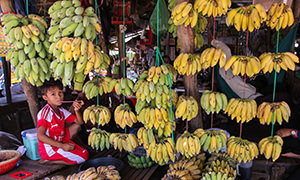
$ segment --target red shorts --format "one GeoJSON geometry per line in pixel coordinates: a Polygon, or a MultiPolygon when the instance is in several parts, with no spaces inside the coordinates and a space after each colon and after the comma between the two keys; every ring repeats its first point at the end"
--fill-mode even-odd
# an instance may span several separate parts
{"type": "Polygon", "coordinates": [[[88,151],[84,149],[70,140],[70,133],[68,128],[66,128],[65,131],[65,135],[62,141],[62,143],[71,143],[75,145],[75,146],[74,150],[70,151],[64,151],[63,149],[59,148],[40,142],[39,143],[39,153],[42,159],[46,160],[50,160],[54,161],[57,160],[63,161],[70,164],[78,164],[82,163],[88,159],[89,155],[88,151]]]}

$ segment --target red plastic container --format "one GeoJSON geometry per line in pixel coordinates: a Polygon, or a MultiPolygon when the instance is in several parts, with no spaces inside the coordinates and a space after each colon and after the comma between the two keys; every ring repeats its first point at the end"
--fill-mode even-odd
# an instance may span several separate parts
{"type": "Polygon", "coordinates": [[[15,167],[18,161],[21,156],[21,153],[17,151],[13,150],[1,150],[0,153],[0,174],[1,174],[5,173],[9,171],[15,167]]]}

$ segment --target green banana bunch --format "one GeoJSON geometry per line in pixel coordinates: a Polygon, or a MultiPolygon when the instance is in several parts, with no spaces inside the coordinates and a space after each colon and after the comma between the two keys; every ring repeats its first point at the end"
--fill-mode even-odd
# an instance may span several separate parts
{"type": "Polygon", "coordinates": [[[217,92],[212,92],[209,90],[205,90],[202,95],[201,98],[201,106],[205,111],[207,114],[214,113],[219,113],[221,109],[222,110],[224,111],[226,109],[228,101],[227,102],[227,98],[225,94],[217,92]]]}
{"type": "Polygon", "coordinates": [[[225,148],[226,146],[227,138],[227,134],[222,130],[207,130],[205,131],[201,129],[199,129],[194,132],[194,133],[199,139],[200,140],[200,144],[203,148],[204,151],[208,151],[209,153],[216,152],[218,153],[220,150],[225,148]]]}
{"type": "Polygon", "coordinates": [[[90,99],[97,96],[97,94],[98,92],[100,96],[104,94],[112,92],[112,90],[111,86],[113,82],[115,80],[109,77],[99,77],[97,78],[95,77],[91,80],[90,80],[84,84],[83,89],[82,91],[84,92],[88,100],[89,99],[90,99]]]}
{"type": "Polygon", "coordinates": [[[57,59],[55,60],[53,60],[50,65],[50,69],[55,80],[60,79],[61,79],[64,86],[70,85],[75,75],[74,69],[75,63],[73,61],[67,62],[61,62],[57,59]]]}
{"type": "Polygon", "coordinates": [[[6,58],[12,65],[15,69],[15,75],[17,79],[22,80],[24,77],[30,83],[35,86],[41,86],[45,80],[50,80],[51,74],[49,69],[51,56],[48,55],[48,48],[50,47],[50,43],[48,41],[48,37],[45,33],[45,29],[48,27],[46,23],[42,17],[33,14],[29,14],[26,18],[21,15],[11,14],[6,14],[1,17],[1,22],[3,26],[3,31],[6,37],[6,39],[9,45],[13,45],[13,48],[7,53],[6,58]]]}
{"type": "Polygon", "coordinates": [[[115,92],[119,95],[123,94],[124,95],[128,97],[133,95],[133,91],[134,85],[133,81],[127,78],[120,78],[122,79],[117,79],[115,83],[114,81],[115,87],[114,85],[115,92]]]}
{"type": "Polygon", "coordinates": [[[100,149],[101,151],[105,149],[105,148],[108,149],[110,148],[110,143],[109,141],[110,133],[109,133],[104,130],[97,129],[94,127],[92,129],[88,138],[88,145],[89,145],[94,149],[98,150],[100,149]]]}
{"type": "Polygon", "coordinates": [[[138,169],[141,168],[147,168],[151,167],[154,163],[149,157],[143,156],[139,156],[135,155],[132,153],[131,153],[127,156],[129,165],[138,169]]]}
{"type": "Polygon", "coordinates": [[[108,124],[111,118],[111,114],[109,109],[106,107],[102,106],[98,106],[92,105],[85,109],[83,113],[83,119],[86,124],[90,120],[93,125],[97,124],[103,126],[106,124],[108,124]]]}

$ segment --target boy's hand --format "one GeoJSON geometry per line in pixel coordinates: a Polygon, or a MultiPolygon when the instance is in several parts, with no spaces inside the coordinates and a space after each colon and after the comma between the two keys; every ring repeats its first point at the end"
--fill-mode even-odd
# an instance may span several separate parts
{"type": "Polygon", "coordinates": [[[63,143],[61,148],[65,151],[70,151],[74,150],[75,146],[74,144],[70,143],[63,143]]]}
{"type": "Polygon", "coordinates": [[[81,100],[79,101],[74,101],[73,103],[74,111],[79,111],[84,104],[85,103],[81,100]]]}

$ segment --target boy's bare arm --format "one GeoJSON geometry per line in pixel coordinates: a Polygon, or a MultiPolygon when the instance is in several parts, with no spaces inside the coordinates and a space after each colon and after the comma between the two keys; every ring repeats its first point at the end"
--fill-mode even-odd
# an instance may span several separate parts
{"type": "Polygon", "coordinates": [[[80,125],[83,124],[82,115],[82,113],[80,111],[81,108],[84,103],[83,101],[74,101],[73,105],[76,117],[75,122],[75,123],[80,125]]]}

